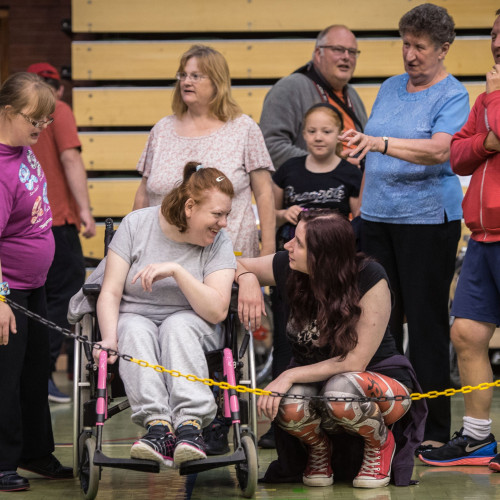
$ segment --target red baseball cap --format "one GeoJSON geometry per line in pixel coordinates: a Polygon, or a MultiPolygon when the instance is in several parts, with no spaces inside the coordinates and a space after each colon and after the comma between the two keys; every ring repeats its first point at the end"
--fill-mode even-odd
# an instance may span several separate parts
{"type": "Polygon", "coordinates": [[[48,78],[60,81],[61,79],[59,73],[55,67],[48,63],[40,62],[42,63],[36,63],[31,65],[27,68],[27,72],[37,74],[43,78],[48,78]]]}

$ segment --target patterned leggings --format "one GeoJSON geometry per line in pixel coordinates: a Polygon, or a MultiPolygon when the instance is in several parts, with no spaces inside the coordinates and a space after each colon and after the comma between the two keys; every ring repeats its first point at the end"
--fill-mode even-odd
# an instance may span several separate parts
{"type": "MultiPolygon", "coordinates": [[[[365,446],[378,447],[383,445],[387,437],[387,426],[399,420],[408,410],[411,404],[411,400],[380,402],[344,402],[309,400],[298,400],[291,398],[283,398],[278,411],[277,422],[279,426],[308,445],[313,445],[325,439],[326,434],[334,433],[341,428],[347,432],[359,435],[365,440],[365,446]]],[[[404,385],[392,378],[373,372],[350,372],[332,376],[320,390],[317,384],[294,384],[289,393],[311,396],[319,394],[330,397],[358,397],[363,396],[374,397],[404,395],[409,395],[409,391],[404,385]]]]}

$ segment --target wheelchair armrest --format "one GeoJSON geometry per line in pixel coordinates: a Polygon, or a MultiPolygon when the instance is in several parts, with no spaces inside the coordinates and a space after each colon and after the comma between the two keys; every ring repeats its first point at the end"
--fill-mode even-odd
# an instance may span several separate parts
{"type": "Polygon", "coordinates": [[[93,284],[84,284],[82,288],[83,294],[86,296],[90,296],[97,297],[99,294],[101,290],[101,284],[95,283],[93,284]]]}
{"type": "Polygon", "coordinates": [[[234,283],[232,284],[231,297],[229,311],[230,313],[237,314],[238,310],[238,296],[239,288],[238,284],[234,283]]]}

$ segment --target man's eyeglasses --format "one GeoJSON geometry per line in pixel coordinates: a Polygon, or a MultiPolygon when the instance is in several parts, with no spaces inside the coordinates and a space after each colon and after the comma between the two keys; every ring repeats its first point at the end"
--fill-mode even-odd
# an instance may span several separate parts
{"type": "Polygon", "coordinates": [[[338,45],[322,45],[318,47],[321,48],[325,48],[331,50],[335,55],[340,56],[344,55],[346,51],[347,52],[349,57],[353,58],[357,58],[360,54],[362,52],[358,50],[353,48],[348,48],[338,45]]]}
{"type": "Polygon", "coordinates": [[[28,122],[33,126],[37,128],[42,128],[49,125],[54,122],[54,118],[51,117],[47,120],[35,120],[25,114],[21,112],[18,113],[28,122]]]}
{"type": "Polygon", "coordinates": [[[188,73],[182,72],[178,72],[176,75],[176,79],[180,81],[184,81],[188,78],[190,79],[192,83],[197,83],[201,80],[205,78],[208,78],[208,76],[202,74],[196,73],[186,74],[188,73]]]}

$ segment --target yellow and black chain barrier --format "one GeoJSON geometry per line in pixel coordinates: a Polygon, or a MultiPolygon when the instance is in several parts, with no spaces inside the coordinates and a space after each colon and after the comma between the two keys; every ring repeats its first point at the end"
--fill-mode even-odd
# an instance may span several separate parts
{"type": "Polygon", "coordinates": [[[176,370],[166,368],[161,365],[155,365],[144,360],[140,360],[126,354],[122,354],[115,350],[102,347],[97,342],[92,342],[85,336],[77,335],[34,313],[5,297],[0,295],[0,301],[5,302],[13,308],[48,327],[58,331],[65,336],[76,340],[99,350],[107,351],[108,356],[116,356],[126,361],[135,363],[144,368],[151,368],[160,373],[165,373],[177,378],[182,377],[192,382],[199,382],[209,386],[216,386],[223,390],[232,389],[242,393],[250,393],[260,396],[283,397],[302,400],[311,399],[344,402],[381,402],[410,400],[417,401],[425,398],[432,399],[442,396],[450,397],[460,393],[466,394],[476,390],[486,390],[495,387],[500,387],[500,379],[490,383],[482,383],[476,386],[465,386],[458,389],[451,388],[441,391],[430,391],[426,393],[412,393],[408,395],[383,396],[379,397],[341,397],[309,396],[268,391],[258,388],[251,388],[241,385],[235,386],[223,381],[218,381],[208,378],[203,378],[190,374],[186,375],[176,370]]]}

